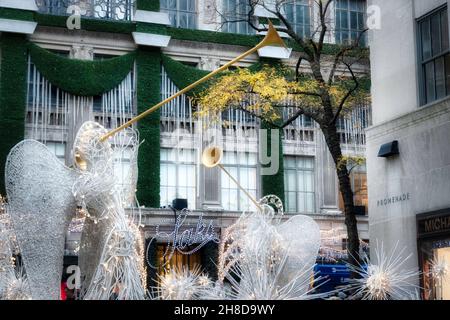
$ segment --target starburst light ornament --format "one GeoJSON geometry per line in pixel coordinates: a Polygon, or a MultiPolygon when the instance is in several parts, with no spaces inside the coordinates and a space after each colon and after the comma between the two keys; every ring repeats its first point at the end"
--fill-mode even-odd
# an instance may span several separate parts
{"type": "Polygon", "coordinates": [[[178,268],[172,268],[166,271],[166,274],[162,276],[158,275],[159,281],[159,286],[155,288],[157,295],[156,299],[163,300],[197,300],[204,296],[205,292],[212,288],[212,282],[206,275],[202,274],[200,269],[198,266],[190,270],[185,266],[178,268]]]}
{"type": "Polygon", "coordinates": [[[398,242],[391,252],[386,252],[382,243],[379,247],[378,242],[375,251],[376,263],[372,263],[366,254],[363,258],[363,262],[356,266],[350,265],[350,269],[360,277],[355,279],[350,279],[350,285],[343,290],[351,292],[350,299],[360,298],[363,300],[409,300],[418,297],[415,293],[419,287],[417,284],[420,273],[416,270],[404,268],[405,263],[412,255],[405,255],[405,247],[398,251],[398,242]]]}

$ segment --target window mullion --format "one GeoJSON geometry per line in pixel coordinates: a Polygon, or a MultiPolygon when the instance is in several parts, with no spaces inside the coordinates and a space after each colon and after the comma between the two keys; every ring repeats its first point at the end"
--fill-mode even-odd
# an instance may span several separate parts
{"type": "Polygon", "coordinates": [[[450,49],[445,51],[444,51],[432,57],[422,61],[422,64],[426,64],[430,62],[438,59],[444,56],[445,56],[450,53],[450,49]]]}

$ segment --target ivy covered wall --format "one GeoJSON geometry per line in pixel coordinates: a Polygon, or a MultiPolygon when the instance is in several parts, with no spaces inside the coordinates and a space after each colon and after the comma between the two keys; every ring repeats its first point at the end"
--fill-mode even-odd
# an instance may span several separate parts
{"type": "MultiPolygon", "coordinates": [[[[137,112],[141,113],[160,101],[160,66],[162,62],[170,77],[179,88],[183,88],[207,74],[208,72],[180,63],[162,54],[158,48],[140,47],[137,52],[116,58],[91,62],[68,59],[54,54],[33,44],[28,44],[24,36],[4,34],[2,43],[3,55],[2,66],[1,111],[2,157],[1,173],[4,171],[4,162],[9,151],[16,143],[23,139],[25,116],[27,48],[29,48],[33,61],[44,76],[53,84],[75,95],[96,95],[109,90],[116,86],[131,69],[132,65],[135,60],[137,65],[137,112]],[[69,78],[61,75],[71,75],[69,78]]],[[[141,204],[150,207],[160,207],[160,122],[159,111],[139,121],[138,127],[142,143],[140,149],[138,161],[139,175],[137,189],[137,197],[141,204]]],[[[284,199],[284,184],[282,146],[280,142],[280,170],[275,176],[261,176],[263,195],[275,194],[284,199]]],[[[203,86],[189,93],[194,94],[206,88],[203,86]]],[[[250,68],[256,70],[260,68],[260,62],[250,68]]],[[[271,143],[269,133],[268,142],[269,152],[271,143]]]]}
{"type": "Polygon", "coordinates": [[[17,9],[7,8],[1,7],[0,10],[0,18],[5,19],[19,20],[28,21],[33,21],[34,19],[34,15],[32,11],[21,10],[17,9]]]}
{"type": "MultiPolygon", "coordinates": [[[[284,205],[284,199],[285,195],[284,190],[284,169],[283,154],[282,135],[283,131],[277,128],[273,128],[268,124],[266,122],[262,122],[261,127],[263,129],[267,129],[267,156],[270,157],[272,156],[271,152],[272,148],[271,149],[272,144],[271,133],[272,130],[279,130],[279,144],[278,155],[279,169],[275,175],[261,175],[262,195],[277,195],[282,201],[284,205]]],[[[263,167],[269,167],[270,165],[263,165],[263,167]]]]}
{"type": "Polygon", "coordinates": [[[0,40],[1,56],[0,89],[0,193],[5,195],[4,172],[6,158],[11,148],[24,138],[25,124],[26,91],[27,69],[27,41],[26,36],[22,35],[7,33],[3,33],[0,40]]]}
{"type": "MultiPolygon", "coordinates": [[[[272,141],[271,134],[273,129],[279,131],[279,138],[278,145],[279,143],[278,158],[279,168],[275,175],[261,175],[261,180],[262,196],[271,195],[277,195],[282,201],[284,205],[285,201],[284,182],[284,168],[283,145],[283,130],[274,127],[266,122],[262,121],[261,124],[261,129],[267,129],[267,156],[271,158],[272,156],[271,152],[272,148],[272,141]]],[[[251,67],[252,71],[257,71],[261,69],[265,65],[270,65],[274,67],[282,67],[282,63],[280,60],[268,58],[261,58],[259,62],[251,67]]],[[[277,124],[280,126],[282,122],[281,118],[277,124]]],[[[268,163],[270,164],[262,167],[268,167],[272,164],[268,163]]]]}
{"type": "MultiPolygon", "coordinates": [[[[135,23],[127,21],[118,21],[102,19],[94,19],[83,17],[81,19],[81,30],[91,31],[104,32],[124,34],[130,34],[135,31],[135,23]]],[[[38,13],[34,13],[34,19],[40,26],[57,27],[63,28],[67,30],[67,16],[61,16],[38,13]]],[[[68,33],[76,33],[78,30],[69,30],[68,33]]]]}
{"type": "MultiPolygon", "coordinates": [[[[156,208],[160,208],[160,111],[156,111],[138,122],[138,128],[141,142],[143,142],[140,147],[138,157],[138,170],[137,197],[141,205],[156,208]]],[[[160,49],[151,47],[139,47],[136,60],[137,68],[137,111],[140,113],[146,110],[160,101],[160,79],[161,57],[160,49]]]]}

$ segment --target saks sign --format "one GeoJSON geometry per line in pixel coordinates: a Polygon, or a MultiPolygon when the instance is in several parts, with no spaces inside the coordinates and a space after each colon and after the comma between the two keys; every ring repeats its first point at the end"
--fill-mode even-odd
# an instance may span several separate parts
{"type": "Polygon", "coordinates": [[[146,252],[147,264],[153,268],[157,268],[157,266],[153,266],[151,262],[148,260],[150,247],[153,242],[159,241],[167,244],[166,250],[163,254],[163,259],[165,262],[158,267],[163,267],[168,264],[175,253],[176,252],[186,255],[192,254],[200,249],[209,242],[219,243],[219,240],[215,233],[212,221],[206,223],[203,219],[203,213],[199,216],[195,227],[189,227],[189,225],[186,221],[189,216],[190,211],[184,208],[177,217],[176,221],[171,232],[161,232],[159,224],[156,228],[156,234],[148,243],[146,252]]]}
{"type": "MultiPolygon", "coordinates": [[[[186,220],[188,219],[191,212],[185,208],[179,214],[173,227],[173,231],[169,232],[159,232],[160,226],[157,226],[155,235],[148,244],[146,252],[146,259],[149,266],[156,269],[157,267],[152,265],[148,259],[149,255],[149,249],[153,241],[161,241],[167,245],[165,252],[163,254],[164,263],[158,267],[162,267],[163,267],[169,263],[175,252],[178,252],[187,255],[194,253],[210,242],[219,243],[219,240],[215,233],[212,221],[208,222],[204,222],[203,218],[203,214],[200,214],[194,227],[189,228],[189,224],[186,220]]],[[[67,280],[67,286],[69,290],[80,289],[81,283],[80,277],[81,275],[80,267],[76,265],[71,265],[65,270],[69,276],[67,280]]]]}

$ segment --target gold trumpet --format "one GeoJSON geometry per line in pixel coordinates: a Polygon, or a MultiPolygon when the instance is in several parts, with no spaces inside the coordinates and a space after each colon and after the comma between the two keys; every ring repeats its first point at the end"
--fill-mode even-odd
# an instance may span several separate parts
{"type": "Polygon", "coordinates": [[[251,194],[241,186],[237,180],[225,169],[221,163],[223,152],[221,148],[216,146],[212,146],[214,147],[209,147],[204,150],[202,154],[202,162],[205,167],[212,168],[217,166],[225,172],[228,176],[244,193],[255,205],[260,211],[262,210],[261,206],[251,194]]]}
{"type": "Polygon", "coordinates": [[[118,132],[124,129],[162,107],[164,105],[201,84],[220,72],[227,69],[227,68],[263,47],[271,45],[277,46],[281,46],[286,47],[283,41],[276,30],[273,25],[269,19],[269,26],[268,31],[266,35],[262,41],[254,47],[227,63],[221,67],[213,71],[207,75],[179,91],[170,97],[160,102],[127,122],[113,130],[107,133],[100,138],[100,141],[104,142],[105,140],[114,135],[118,132]]]}

